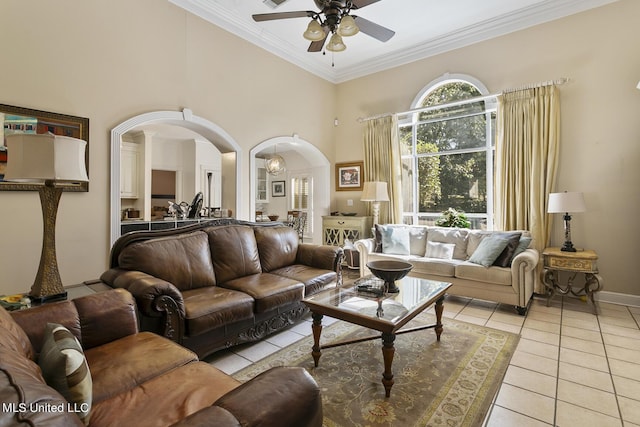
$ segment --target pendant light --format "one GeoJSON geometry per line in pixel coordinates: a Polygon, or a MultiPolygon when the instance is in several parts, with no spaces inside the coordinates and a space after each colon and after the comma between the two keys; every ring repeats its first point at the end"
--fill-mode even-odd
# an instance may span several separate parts
{"type": "Polygon", "coordinates": [[[268,174],[273,175],[278,175],[286,170],[286,166],[285,161],[283,157],[277,154],[277,146],[274,146],[274,154],[265,158],[265,167],[268,174]]]}

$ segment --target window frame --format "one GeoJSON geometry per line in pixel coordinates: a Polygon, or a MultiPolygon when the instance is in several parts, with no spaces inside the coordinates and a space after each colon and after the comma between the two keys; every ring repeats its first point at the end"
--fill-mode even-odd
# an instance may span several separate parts
{"type": "MultiPolygon", "coordinates": [[[[412,103],[412,108],[409,112],[399,115],[398,124],[398,132],[402,135],[402,128],[411,127],[411,154],[401,154],[402,163],[409,159],[412,171],[417,171],[420,158],[483,152],[485,153],[486,165],[486,213],[466,213],[467,217],[472,221],[472,228],[480,228],[473,225],[481,225],[484,219],[486,229],[493,230],[494,216],[494,205],[493,201],[495,148],[495,122],[497,110],[497,97],[489,94],[488,89],[478,80],[471,76],[459,74],[455,75],[445,74],[444,76],[432,81],[423,88],[414,99],[412,103]],[[429,153],[417,153],[417,130],[419,125],[427,123],[473,116],[484,115],[486,124],[485,144],[476,148],[466,148],[446,151],[435,154],[429,153]],[[434,90],[451,83],[463,83],[473,86],[480,92],[480,96],[428,107],[421,107],[424,101],[434,90]],[[447,116],[440,119],[419,120],[420,113],[457,106],[481,101],[485,101],[483,112],[455,116],[447,116]]],[[[432,224],[441,216],[441,212],[419,212],[418,194],[419,190],[418,179],[418,174],[414,173],[412,178],[411,201],[411,211],[405,211],[403,205],[402,222],[406,224],[432,224]]]]}

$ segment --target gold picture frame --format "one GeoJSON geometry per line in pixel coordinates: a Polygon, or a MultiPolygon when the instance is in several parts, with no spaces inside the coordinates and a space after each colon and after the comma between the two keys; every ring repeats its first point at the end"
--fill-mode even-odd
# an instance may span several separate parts
{"type": "MultiPolygon", "coordinates": [[[[51,133],[81,139],[87,142],[85,153],[85,164],[88,175],[89,171],[89,119],[75,116],[15,106],[0,104],[0,131],[0,191],[37,191],[41,185],[24,183],[10,182],[4,181],[4,173],[10,153],[6,149],[5,135],[13,133],[51,133]]],[[[83,183],[71,184],[63,186],[63,191],[82,192],[88,192],[88,181],[83,183]]]]}
{"type": "Polygon", "coordinates": [[[361,191],[363,188],[363,173],[364,161],[357,161],[355,162],[348,162],[336,163],[335,168],[336,191],[361,191]]]}

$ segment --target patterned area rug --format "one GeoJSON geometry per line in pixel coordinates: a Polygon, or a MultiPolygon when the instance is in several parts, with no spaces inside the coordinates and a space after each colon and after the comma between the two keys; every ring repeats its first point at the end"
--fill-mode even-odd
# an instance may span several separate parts
{"type": "MultiPolygon", "coordinates": [[[[383,367],[381,339],[322,350],[319,367],[315,368],[310,354],[313,341],[311,336],[295,343],[233,375],[238,380],[245,381],[273,366],[300,366],[306,368],[319,384],[323,397],[324,427],[381,426],[480,426],[500,385],[519,338],[514,334],[444,318],[444,330],[438,343],[434,332],[430,329],[398,335],[395,341],[396,350],[392,368],[395,382],[389,398],[385,398],[384,388],[381,382],[383,367]]],[[[321,345],[355,337],[371,335],[372,331],[344,322],[336,322],[322,330],[321,345]]],[[[407,327],[431,324],[435,322],[435,315],[423,313],[410,322],[407,327]]]]}

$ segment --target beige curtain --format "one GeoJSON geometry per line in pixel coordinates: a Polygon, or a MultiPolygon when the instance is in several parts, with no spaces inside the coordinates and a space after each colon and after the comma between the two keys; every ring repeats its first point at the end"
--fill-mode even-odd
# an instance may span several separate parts
{"type": "MultiPolygon", "coordinates": [[[[400,149],[397,125],[397,117],[393,115],[367,121],[363,141],[364,163],[364,181],[383,181],[388,183],[389,203],[382,202],[380,207],[379,224],[402,222],[401,165],[400,149]]],[[[371,206],[369,206],[369,215],[371,215],[371,206]]]]}
{"type": "MultiPolygon", "coordinates": [[[[506,230],[530,230],[533,238],[531,246],[542,252],[549,240],[551,229],[551,216],[546,213],[548,195],[554,188],[558,161],[560,125],[559,91],[555,85],[519,90],[503,94],[498,97],[499,105],[498,109],[495,177],[495,221],[497,229],[506,230]]],[[[538,281],[535,292],[544,292],[542,284],[538,281]]]]}

